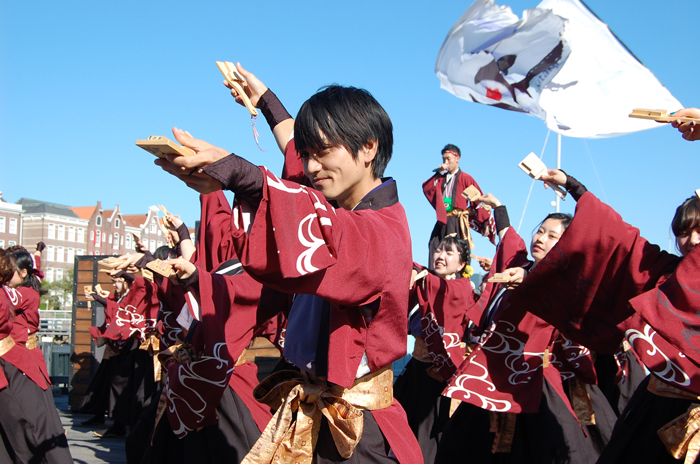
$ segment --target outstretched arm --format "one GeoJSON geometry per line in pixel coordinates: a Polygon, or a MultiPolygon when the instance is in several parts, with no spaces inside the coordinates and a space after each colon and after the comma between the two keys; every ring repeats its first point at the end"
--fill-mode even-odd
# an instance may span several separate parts
{"type": "MultiPolygon", "coordinates": [[[[294,121],[281,103],[273,93],[252,73],[244,69],[239,62],[236,65],[238,72],[247,80],[242,85],[243,89],[254,106],[260,109],[269,124],[279,148],[284,155],[285,148],[291,137],[294,127],[294,121]]],[[[223,84],[230,89],[233,96],[239,104],[244,105],[243,100],[236,90],[231,87],[226,80],[223,84]]]]}

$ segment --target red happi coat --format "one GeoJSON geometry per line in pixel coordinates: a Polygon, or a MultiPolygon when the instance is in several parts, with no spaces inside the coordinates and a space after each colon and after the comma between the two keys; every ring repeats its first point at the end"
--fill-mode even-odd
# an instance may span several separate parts
{"type": "Polygon", "coordinates": [[[638,358],[648,369],[663,381],[698,395],[700,391],[700,339],[697,328],[700,324],[699,307],[700,275],[697,271],[700,266],[700,247],[696,247],[683,259],[663,251],[640,236],[638,229],[626,224],[618,214],[588,191],[578,201],[574,218],[558,243],[528,277],[527,284],[516,290],[514,297],[531,311],[555,325],[568,337],[579,341],[596,351],[614,354],[625,336],[638,358]]]}
{"type": "MultiPolygon", "coordinates": [[[[19,287],[13,290],[18,294],[18,298],[14,299],[18,303],[11,306],[16,316],[13,321],[13,329],[11,335],[14,340],[19,343],[26,343],[28,340],[28,335],[36,333],[39,329],[40,321],[39,309],[40,299],[39,293],[33,287],[19,287]]],[[[29,350],[34,357],[46,379],[50,379],[46,363],[41,349],[35,348],[29,350]]]]}
{"type": "MultiPolygon", "coordinates": [[[[493,300],[502,288],[502,284],[489,283],[477,304],[466,313],[475,322],[480,321],[479,328],[471,336],[477,338],[476,346],[451,379],[443,394],[491,411],[515,413],[534,413],[539,410],[543,389],[543,384],[545,377],[567,405],[569,405],[556,363],[550,362],[545,368],[543,361],[547,348],[551,347],[556,335],[554,327],[530,313],[522,306],[515,306],[509,301],[512,291],[506,290],[500,302],[494,310],[489,321],[486,312],[493,300]]],[[[489,276],[509,268],[528,264],[526,246],[513,228],[509,228],[500,243],[490,271],[489,276]]]]}
{"type": "Polygon", "coordinates": [[[119,302],[119,298],[118,300],[113,293],[106,297],[108,303],[104,308],[104,323],[99,327],[90,327],[89,331],[95,341],[99,347],[100,338],[108,346],[113,353],[119,353],[126,346],[127,340],[122,340],[118,332],[118,326],[111,327],[111,323],[116,318],[116,313],[119,308],[118,304],[114,305],[109,304],[109,302],[119,302]],[[104,333],[108,333],[111,334],[107,337],[105,337],[104,333]]]}
{"type": "Polygon", "coordinates": [[[446,280],[431,273],[415,286],[421,315],[421,329],[424,340],[431,357],[433,365],[445,382],[450,379],[464,359],[465,345],[462,341],[468,321],[467,311],[475,302],[476,298],[470,280],[466,278],[451,280],[446,280]]]}
{"type": "MultiPolygon", "coordinates": [[[[43,390],[47,390],[49,386],[48,377],[42,370],[35,356],[22,344],[16,343],[8,352],[2,355],[2,359],[11,364],[22,372],[43,390]]],[[[11,313],[11,305],[15,305],[19,304],[20,294],[12,289],[3,286],[4,291],[0,291],[0,340],[9,336],[13,330],[13,323],[10,319],[11,313]]],[[[0,389],[4,388],[8,386],[8,382],[2,370],[0,370],[0,389]]]]}
{"type": "Polygon", "coordinates": [[[198,267],[199,279],[198,299],[202,315],[197,315],[199,323],[192,341],[193,351],[200,354],[196,361],[169,365],[165,388],[168,405],[168,418],[175,435],[182,437],[196,428],[217,422],[216,408],[219,404],[227,386],[231,387],[246,405],[259,428],[263,430],[272,416],[268,408],[253,399],[252,390],[257,384],[257,367],[249,362],[234,368],[236,361],[251,342],[256,328],[256,314],[262,286],[245,274],[227,276],[210,273],[227,261],[236,257],[230,229],[232,211],[222,191],[200,196],[202,209],[197,249],[192,260],[198,267]]]}
{"type": "MultiPolygon", "coordinates": [[[[437,221],[443,224],[447,224],[447,212],[443,200],[443,187],[446,176],[436,174],[423,183],[423,190],[426,198],[436,211],[436,215],[437,221]]],[[[495,223],[490,213],[479,203],[471,205],[475,208],[477,214],[476,218],[470,217],[470,227],[481,234],[485,236],[494,244],[496,239],[495,232],[495,223]]],[[[482,195],[483,192],[473,177],[460,169],[455,175],[457,176],[456,182],[457,184],[452,197],[453,201],[453,207],[458,209],[465,210],[468,208],[470,201],[461,194],[465,189],[473,185],[482,195]]]]}
{"type": "MultiPolygon", "coordinates": [[[[233,233],[236,251],[247,272],[264,285],[285,293],[313,294],[330,302],[330,334],[328,350],[328,381],[346,388],[352,387],[362,358],[366,352],[370,371],[376,371],[404,356],[406,351],[408,291],[411,269],[410,235],[404,209],[399,202],[377,210],[367,209],[355,211],[334,208],[319,192],[296,183],[280,179],[263,167],[264,182],[262,198],[249,233],[242,228],[241,217],[234,217],[233,233]],[[381,297],[379,308],[369,327],[358,307],[374,302],[381,297]]],[[[395,400],[391,407],[371,412],[400,463],[418,462],[421,451],[407,424],[405,412],[395,400]]],[[[293,150],[293,139],[287,146],[285,174],[291,178],[301,178],[300,158],[293,150]]]]}
{"type": "Polygon", "coordinates": [[[576,378],[582,382],[588,384],[597,384],[597,376],[591,351],[583,345],[576,343],[558,333],[551,348],[551,362],[556,365],[562,379],[565,380],[576,378]]]}
{"type": "Polygon", "coordinates": [[[183,342],[185,337],[182,329],[176,320],[179,314],[186,302],[183,289],[180,285],[174,284],[168,279],[163,278],[159,283],[154,284],[157,288],[157,296],[161,304],[160,320],[157,327],[160,337],[161,351],[169,347],[183,342]]]}
{"type": "Polygon", "coordinates": [[[145,335],[154,330],[156,326],[158,313],[160,306],[155,285],[137,276],[126,294],[118,302],[108,297],[105,311],[105,324],[100,328],[90,328],[91,335],[96,338],[101,337],[110,340],[123,342],[134,336],[141,341],[145,340],[145,335]]]}
{"type": "Polygon", "coordinates": [[[12,306],[15,313],[15,318],[13,321],[13,330],[11,335],[16,342],[27,343],[29,333],[34,333],[39,330],[40,318],[39,313],[40,295],[31,287],[19,287],[14,289],[19,295],[18,303],[12,306]]]}

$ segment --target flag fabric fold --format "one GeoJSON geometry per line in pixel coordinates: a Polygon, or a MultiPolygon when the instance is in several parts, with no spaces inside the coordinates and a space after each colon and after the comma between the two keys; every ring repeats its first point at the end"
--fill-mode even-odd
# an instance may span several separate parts
{"type": "Polygon", "coordinates": [[[601,20],[579,0],[544,0],[535,8],[526,10],[521,20],[506,6],[499,6],[492,0],[476,0],[450,30],[438,55],[435,71],[444,89],[462,99],[530,114],[544,120],[549,129],[570,137],[597,138],[617,136],[659,126],[656,122],[628,118],[633,108],[659,108],[674,111],[683,107],[658,80],[620,41],[601,20]]]}

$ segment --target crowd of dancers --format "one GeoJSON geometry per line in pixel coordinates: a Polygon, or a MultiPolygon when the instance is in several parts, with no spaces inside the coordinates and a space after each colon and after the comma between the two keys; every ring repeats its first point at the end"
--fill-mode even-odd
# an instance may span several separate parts
{"type": "MultiPolygon", "coordinates": [[[[694,193],[677,208],[671,224],[681,256],[660,250],[568,173],[552,169],[541,180],[565,188],[577,202],[575,215],[552,213],[543,219],[527,246],[510,224],[506,206],[459,169],[460,149],[451,144],[442,149],[443,164],[422,186],[437,215],[427,263],[413,263],[408,225],[394,179],[383,176],[394,145],[391,120],[380,104],[365,90],[334,85],[321,89],[303,104],[295,120],[260,79],[238,65],[247,98],[263,113],[285,158],[281,176],[178,129],[172,131],[178,142],[196,152],[193,156],[169,156],[155,163],[201,194],[201,221],[195,247],[184,224],[169,213],[165,219],[171,244],[151,253],[139,245],[137,252],[106,261],[114,284],[114,293],[85,288],[85,296],[105,308],[105,324],[90,331],[105,353],[81,409],[94,415],[82,425],[99,426],[110,416],[114,424],[96,435],[126,437],[127,463],[243,462],[248,463],[582,463],[695,462],[700,449],[700,356],[697,344],[700,243],[700,198],[694,193]],[[256,337],[267,337],[282,353],[273,373],[259,383],[256,365],[246,359],[246,351],[256,337]],[[486,236],[496,244],[494,257],[471,256],[471,230],[486,236]],[[391,364],[405,356],[407,336],[416,339],[411,359],[395,383],[391,364]],[[472,262],[487,271],[481,285],[471,283],[472,262]],[[232,207],[221,190],[235,193],[232,207]]],[[[0,292],[0,451],[3,462],[73,462],[52,399],[46,366],[36,344],[40,287],[39,258],[20,248],[0,251],[0,276],[6,292],[0,292]]],[[[698,135],[694,123],[673,124],[691,141],[698,135]]],[[[675,114],[700,117],[700,110],[686,109],[675,114]]],[[[242,104],[244,96],[232,89],[232,95],[242,104]]]]}

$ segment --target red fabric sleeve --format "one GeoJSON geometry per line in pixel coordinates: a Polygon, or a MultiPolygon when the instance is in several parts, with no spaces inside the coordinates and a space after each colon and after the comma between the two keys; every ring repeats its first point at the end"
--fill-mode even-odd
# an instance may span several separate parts
{"type": "Polygon", "coordinates": [[[622,341],[623,331],[618,325],[633,314],[629,300],[655,287],[656,283],[679,258],[664,251],[640,237],[639,230],[625,223],[617,213],[588,191],[579,200],[573,220],[557,244],[527,277],[511,297],[511,303],[521,305],[558,328],[566,337],[584,344],[592,350],[610,354],[614,354],[622,341]]]}

